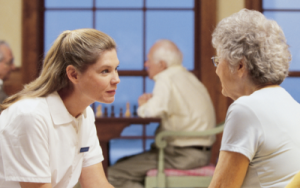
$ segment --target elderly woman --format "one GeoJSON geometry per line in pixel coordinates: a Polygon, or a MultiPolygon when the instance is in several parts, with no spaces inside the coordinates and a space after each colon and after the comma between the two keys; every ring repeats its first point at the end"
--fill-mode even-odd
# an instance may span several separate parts
{"type": "Polygon", "coordinates": [[[261,13],[244,9],[220,22],[214,32],[212,42],[217,51],[217,57],[212,58],[214,63],[217,67],[216,72],[220,79],[222,86],[222,91],[223,95],[231,98],[235,101],[228,109],[221,147],[220,157],[210,188],[220,187],[229,188],[241,187],[246,188],[268,187],[277,188],[285,187],[293,177],[300,169],[300,106],[284,89],[279,86],[288,74],[289,62],[291,58],[282,29],[278,25],[275,21],[266,19],[261,13]]]}

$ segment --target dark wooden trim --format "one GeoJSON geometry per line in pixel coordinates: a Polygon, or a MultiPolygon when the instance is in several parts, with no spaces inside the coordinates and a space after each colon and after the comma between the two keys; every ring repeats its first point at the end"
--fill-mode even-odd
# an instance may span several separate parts
{"type": "Polygon", "coordinates": [[[256,10],[260,12],[264,11],[262,9],[262,0],[245,0],[245,8],[252,10],[256,10]]]}
{"type": "Polygon", "coordinates": [[[11,72],[9,77],[4,83],[4,90],[8,96],[12,95],[18,92],[23,89],[22,75],[22,71],[21,68],[17,68],[11,72]]]}
{"type": "MultiPolygon", "coordinates": [[[[146,30],[146,21],[147,21],[146,17],[147,13],[146,15],[146,8],[145,10],[146,4],[146,0],[143,0],[143,62],[140,62],[144,64],[145,60],[146,61],[146,33],[147,33],[146,30]]],[[[146,77],[144,74],[143,79],[143,93],[146,93],[146,78],[147,74],[146,77]]],[[[143,66],[143,71],[145,71],[145,66],[143,66]]],[[[145,145],[145,141],[143,139],[143,145],[145,145]]],[[[143,129],[145,129],[145,127],[143,124],[143,129]]]]}
{"type": "MultiPolygon", "coordinates": [[[[200,54],[198,58],[201,57],[198,61],[199,67],[197,65],[197,69],[200,73],[199,72],[201,82],[205,85],[209,93],[213,103],[215,109],[216,115],[216,119],[217,123],[223,122],[225,119],[227,110],[232,101],[231,99],[227,98],[222,95],[222,89],[220,81],[215,72],[215,68],[211,62],[211,57],[217,54],[214,49],[211,42],[212,38],[212,34],[216,26],[217,20],[217,0],[211,0],[209,1],[205,0],[201,0],[200,6],[196,6],[200,9],[200,14],[196,15],[199,17],[196,19],[200,20],[200,25],[196,34],[196,35],[200,36],[195,43],[200,42],[200,47],[198,47],[196,53],[200,54]]],[[[216,141],[213,146],[212,150],[211,163],[215,164],[217,160],[221,143],[222,135],[223,134],[219,134],[216,141]]]]}
{"type": "Polygon", "coordinates": [[[300,77],[300,71],[290,71],[288,75],[290,77],[300,77]]]}
{"type": "MultiPolygon", "coordinates": [[[[122,136],[119,138],[114,138],[117,139],[145,139],[143,140],[150,139],[155,139],[155,136],[146,136],[146,129],[143,129],[143,133],[142,136],[122,136]]],[[[143,128],[145,128],[144,126],[143,128]]]]}
{"type": "Polygon", "coordinates": [[[44,52],[44,27],[45,29],[44,24],[45,11],[44,13],[45,4],[44,0],[40,1],[39,0],[38,11],[38,17],[39,15],[38,22],[38,27],[40,31],[38,34],[38,46],[39,46],[37,68],[38,72],[38,76],[41,71],[43,66],[44,52]]]}
{"type": "MultiPolygon", "coordinates": [[[[148,75],[146,70],[120,70],[118,72],[120,77],[121,76],[140,76],[147,77],[148,75]]],[[[196,75],[199,78],[198,76],[200,71],[195,70],[191,71],[189,71],[196,75]]],[[[199,66],[198,64],[197,66],[199,66]]]]}
{"type": "Polygon", "coordinates": [[[263,9],[264,13],[265,11],[269,11],[276,12],[274,11],[283,12],[300,12],[300,9],[263,9]]]}
{"type": "Polygon", "coordinates": [[[180,11],[184,11],[189,10],[187,11],[194,10],[194,8],[148,8],[144,7],[138,8],[96,8],[90,7],[92,8],[48,8],[44,9],[48,11],[48,10],[53,11],[51,10],[58,11],[56,10],[63,11],[93,11],[93,9],[97,10],[106,11],[123,10],[121,11],[142,11],[140,10],[149,11],[175,11],[179,10],[180,11]]]}
{"type": "Polygon", "coordinates": [[[148,75],[146,70],[120,70],[118,71],[119,75],[120,76],[146,76],[148,75]]]}
{"type": "Polygon", "coordinates": [[[200,64],[201,60],[201,53],[198,52],[201,52],[201,22],[202,24],[201,15],[201,1],[194,1],[195,5],[194,4],[195,9],[194,14],[194,68],[195,74],[200,81],[201,79],[201,68],[200,64]]]}
{"type": "Polygon", "coordinates": [[[44,15],[43,9],[44,1],[38,0],[23,0],[22,3],[22,67],[23,83],[28,83],[32,81],[37,77],[42,64],[43,54],[43,41],[44,15]]]}
{"type": "Polygon", "coordinates": [[[123,117],[119,118],[103,117],[99,117],[101,118],[96,118],[96,123],[106,124],[106,123],[110,124],[111,123],[119,123],[136,124],[150,124],[148,123],[156,122],[160,123],[161,121],[161,119],[159,118],[143,118],[135,117],[137,118],[131,117],[127,117],[129,118],[123,117]]]}

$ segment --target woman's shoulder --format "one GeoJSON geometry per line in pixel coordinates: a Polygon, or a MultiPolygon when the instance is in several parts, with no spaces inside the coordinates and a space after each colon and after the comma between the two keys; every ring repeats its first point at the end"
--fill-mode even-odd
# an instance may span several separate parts
{"type": "Polygon", "coordinates": [[[16,102],[2,112],[0,117],[3,118],[9,119],[13,119],[17,118],[20,119],[28,117],[34,118],[35,119],[42,116],[46,113],[48,112],[48,106],[46,102],[45,98],[41,97],[36,97],[38,98],[26,98],[16,102]]]}
{"type": "Polygon", "coordinates": [[[12,104],[8,109],[11,111],[13,111],[26,114],[29,113],[36,113],[40,112],[43,108],[43,107],[47,106],[47,105],[46,101],[44,97],[38,97],[34,98],[26,98],[16,102],[17,103],[12,104]]]}
{"type": "Polygon", "coordinates": [[[251,108],[251,107],[255,108],[256,107],[262,108],[270,106],[278,106],[275,104],[282,102],[282,101],[287,102],[292,102],[293,104],[293,101],[291,101],[292,97],[290,95],[286,90],[281,87],[271,87],[269,88],[265,88],[258,90],[247,96],[243,96],[234,101],[234,104],[247,106],[251,108]]]}
{"type": "Polygon", "coordinates": [[[32,132],[32,130],[47,130],[47,125],[45,124],[45,120],[46,116],[49,116],[47,105],[44,98],[27,98],[16,102],[2,112],[0,116],[0,130],[5,130],[11,132],[11,131],[16,132],[32,132]]]}

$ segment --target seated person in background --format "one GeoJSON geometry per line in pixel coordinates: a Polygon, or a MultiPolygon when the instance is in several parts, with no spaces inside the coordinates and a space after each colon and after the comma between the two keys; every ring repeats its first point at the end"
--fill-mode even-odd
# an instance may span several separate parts
{"type": "Polygon", "coordinates": [[[229,97],[235,101],[228,109],[223,135],[219,160],[211,183],[210,188],[217,188],[221,187],[228,188],[256,188],[263,187],[282,188],[286,186],[300,169],[300,104],[292,98],[286,90],[279,86],[288,74],[291,57],[282,29],[275,21],[266,19],[264,15],[259,12],[244,9],[222,20],[218,25],[214,32],[212,41],[213,45],[217,50],[218,57],[214,57],[214,62],[217,67],[216,72],[220,79],[222,86],[222,91],[223,95],[229,97]]]}
{"type": "MultiPolygon", "coordinates": [[[[168,40],[160,40],[153,45],[148,54],[148,59],[145,63],[149,77],[155,81],[155,86],[152,94],[144,94],[138,99],[139,104],[138,113],[139,117],[158,117],[162,118],[162,124],[159,126],[156,134],[164,130],[173,131],[203,131],[215,127],[215,114],[211,99],[204,85],[191,73],[182,66],[182,54],[176,45],[172,42],[168,40]]],[[[165,168],[184,169],[190,169],[207,165],[210,160],[210,148],[215,140],[215,136],[203,138],[172,138],[169,143],[165,151],[165,168]]],[[[113,166],[108,168],[108,178],[110,183],[116,188],[139,188],[143,187],[142,183],[148,170],[157,168],[158,149],[153,145],[150,151],[135,156],[124,159],[118,162],[113,166]]]]}
{"type": "MultiPolygon", "coordinates": [[[[7,97],[7,96],[3,89],[3,80],[4,82],[7,78],[8,79],[10,72],[15,68],[14,65],[14,60],[12,52],[8,44],[4,41],[0,40],[0,105],[7,97]]],[[[1,107],[0,109],[1,111],[1,107]]]]}

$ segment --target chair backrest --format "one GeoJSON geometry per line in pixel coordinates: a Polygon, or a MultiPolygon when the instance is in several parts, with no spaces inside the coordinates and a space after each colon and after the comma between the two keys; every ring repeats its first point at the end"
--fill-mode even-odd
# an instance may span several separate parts
{"type": "Polygon", "coordinates": [[[165,131],[161,132],[156,136],[155,141],[156,146],[159,148],[158,165],[158,175],[157,173],[158,184],[157,182],[158,187],[165,187],[165,183],[164,164],[164,154],[163,150],[167,145],[167,141],[163,138],[172,136],[183,137],[199,137],[215,135],[219,133],[223,132],[224,126],[224,122],[223,122],[219,124],[214,128],[209,130],[198,132],[192,132],[172,131],[165,131]]]}
{"type": "Polygon", "coordinates": [[[300,188],[300,170],[294,177],[292,180],[285,188],[300,188]]]}

